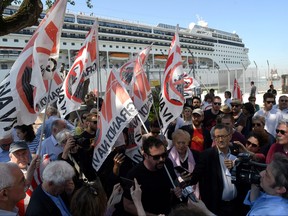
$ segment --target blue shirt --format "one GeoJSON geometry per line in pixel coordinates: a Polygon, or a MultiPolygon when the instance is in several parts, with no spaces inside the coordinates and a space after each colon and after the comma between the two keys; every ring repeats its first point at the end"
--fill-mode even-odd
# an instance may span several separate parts
{"type": "MultiPolygon", "coordinates": [[[[57,143],[57,142],[54,136],[52,135],[46,139],[42,142],[40,155],[41,155],[42,158],[45,154],[48,154],[51,161],[53,161],[57,160],[59,154],[63,152],[63,147],[57,143]]],[[[39,150],[39,145],[38,148],[37,153],[39,150]]]]}
{"type": "MultiPolygon", "coordinates": [[[[52,134],[52,123],[56,120],[61,119],[57,116],[50,116],[45,122],[44,133],[44,137],[45,139],[51,136],[52,134]]],[[[38,142],[39,144],[42,129],[43,125],[43,124],[37,129],[36,136],[36,142],[38,142]]],[[[72,130],[74,130],[74,126],[66,120],[62,119],[62,120],[64,120],[65,121],[67,125],[67,129],[72,130]]]]}
{"type": "Polygon", "coordinates": [[[252,209],[248,212],[247,216],[258,215],[264,216],[267,215],[275,216],[276,214],[277,216],[284,215],[288,215],[288,199],[278,196],[269,195],[265,193],[261,192],[260,191],[260,195],[255,201],[251,202],[250,199],[250,195],[251,191],[249,191],[244,201],[245,206],[246,205],[250,205],[252,209]]]}
{"type": "Polygon", "coordinates": [[[0,149],[0,162],[6,162],[10,161],[9,152],[10,151],[4,151],[1,147],[0,149]]]}

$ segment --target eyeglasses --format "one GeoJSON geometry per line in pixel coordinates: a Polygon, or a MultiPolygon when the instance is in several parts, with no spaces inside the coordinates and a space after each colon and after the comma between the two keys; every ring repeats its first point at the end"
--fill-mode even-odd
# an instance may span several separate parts
{"type": "Polygon", "coordinates": [[[246,144],[249,146],[252,145],[252,147],[256,147],[254,148],[258,147],[258,145],[251,142],[247,140],[246,144]]]}
{"type": "Polygon", "coordinates": [[[282,130],[276,129],[276,134],[280,133],[279,132],[283,135],[287,134],[286,133],[286,131],[282,130]]]}
{"type": "Polygon", "coordinates": [[[219,140],[220,138],[224,139],[228,137],[229,137],[230,134],[226,134],[228,135],[224,135],[214,136],[215,141],[216,140],[219,140]]]}
{"type": "Polygon", "coordinates": [[[231,104],[231,107],[235,107],[237,108],[241,105],[235,104],[231,104]]]}
{"type": "Polygon", "coordinates": [[[221,103],[214,102],[213,104],[216,105],[221,106],[221,103]]]}
{"type": "Polygon", "coordinates": [[[155,160],[156,161],[161,159],[159,158],[166,159],[168,155],[167,152],[165,152],[159,155],[152,155],[148,153],[146,153],[154,159],[152,160],[155,160]]]}
{"type": "Polygon", "coordinates": [[[263,126],[259,123],[252,123],[252,127],[258,126],[257,127],[263,126]]]}
{"type": "Polygon", "coordinates": [[[288,102],[288,100],[279,100],[282,102],[288,102]]]}
{"type": "Polygon", "coordinates": [[[274,103],[276,102],[274,101],[265,101],[267,104],[274,103]]]}

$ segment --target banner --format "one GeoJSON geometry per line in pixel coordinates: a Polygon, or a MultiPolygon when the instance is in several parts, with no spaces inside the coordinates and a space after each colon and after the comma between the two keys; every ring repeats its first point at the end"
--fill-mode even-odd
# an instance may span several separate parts
{"type": "Polygon", "coordinates": [[[34,123],[37,117],[37,112],[40,111],[36,104],[48,93],[48,80],[43,80],[54,77],[56,84],[58,81],[58,77],[53,75],[57,67],[57,60],[59,49],[59,41],[61,33],[64,16],[66,8],[67,0],[58,0],[46,15],[29,41],[13,65],[10,71],[0,85],[0,139],[10,134],[14,126],[24,124],[28,125],[34,123]]]}
{"type": "Polygon", "coordinates": [[[175,119],[182,113],[184,102],[184,78],[182,62],[180,45],[178,33],[178,27],[174,36],[169,50],[168,57],[164,72],[164,79],[160,95],[159,113],[163,124],[163,128],[165,128],[175,119]]]}
{"type": "Polygon", "coordinates": [[[105,98],[101,108],[100,115],[97,126],[98,127],[94,145],[95,146],[93,156],[93,160],[92,165],[97,172],[110,152],[115,142],[119,135],[127,125],[138,113],[128,93],[116,73],[113,67],[110,73],[106,87],[105,98]]]}
{"type": "Polygon", "coordinates": [[[97,58],[98,28],[98,24],[96,20],[87,35],[82,47],[79,51],[77,56],[75,60],[66,77],[59,95],[59,99],[57,102],[57,106],[61,116],[63,118],[71,112],[76,110],[80,108],[82,101],[82,95],[84,94],[83,90],[84,85],[84,81],[88,79],[92,74],[96,73],[97,69],[97,58]]]}

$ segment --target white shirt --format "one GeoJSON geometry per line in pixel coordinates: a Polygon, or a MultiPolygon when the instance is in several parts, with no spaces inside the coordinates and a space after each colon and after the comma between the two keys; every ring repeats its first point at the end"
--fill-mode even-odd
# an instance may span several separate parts
{"type": "Polygon", "coordinates": [[[225,154],[219,150],[218,149],[219,155],[219,159],[221,167],[223,180],[223,185],[222,200],[225,201],[230,201],[236,198],[237,194],[237,190],[235,186],[231,181],[231,174],[228,168],[225,166],[224,161],[226,159],[232,160],[234,161],[237,157],[231,154],[229,149],[229,153],[227,155],[223,155],[225,154]]]}
{"type": "Polygon", "coordinates": [[[279,121],[283,119],[283,116],[280,110],[278,109],[272,108],[271,110],[267,111],[266,111],[263,109],[260,110],[255,113],[254,116],[261,116],[265,117],[265,129],[271,134],[275,137],[276,137],[276,131],[279,121]]]}

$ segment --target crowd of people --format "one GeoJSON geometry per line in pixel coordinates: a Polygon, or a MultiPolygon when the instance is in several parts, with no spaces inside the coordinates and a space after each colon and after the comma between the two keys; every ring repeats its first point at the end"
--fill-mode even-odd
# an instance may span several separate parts
{"type": "Polygon", "coordinates": [[[167,128],[163,128],[158,118],[148,122],[148,134],[143,129],[142,144],[138,150],[142,156],[142,161],[134,161],[127,152],[133,141],[131,129],[125,128],[113,145],[113,149],[97,172],[92,166],[93,152],[99,114],[95,95],[90,91],[85,98],[86,108],[80,110],[64,119],[60,118],[58,110],[52,106],[46,109],[47,118],[37,130],[31,125],[16,125],[11,135],[0,140],[0,215],[25,215],[29,216],[40,215],[88,215],[120,215],[224,215],[287,215],[288,203],[288,118],[288,97],[282,94],[277,102],[273,88],[263,95],[263,107],[256,104],[256,88],[251,81],[251,94],[247,103],[231,97],[231,92],[225,91],[225,102],[211,90],[205,97],[203,102],[197,95],[184,105],[182,114],[175,119],[167,128]],[[238,173],[244,171],[244,177],[238,173]]]}

